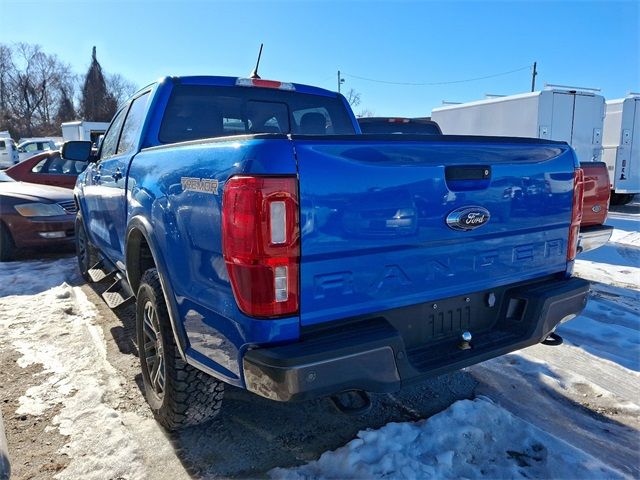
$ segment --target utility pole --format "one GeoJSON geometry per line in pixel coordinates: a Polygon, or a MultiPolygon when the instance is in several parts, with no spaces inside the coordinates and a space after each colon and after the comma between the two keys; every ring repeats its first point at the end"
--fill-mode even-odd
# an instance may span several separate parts
{"type": "Polygon", "coordinates": [[[535,84],[537,73],[537,62],[534,62],[533,66],[532,75],[532,81],[531,92],[534,92],[535,88],[535,84]]]}
{"type": "Polygon", "coordinates": [[[341,93],[341,83],[342,85],[345,81],[344,78],[341,77],[341,73],[339,69],[337,72],[338,86],[338,93],[341,93]]]}

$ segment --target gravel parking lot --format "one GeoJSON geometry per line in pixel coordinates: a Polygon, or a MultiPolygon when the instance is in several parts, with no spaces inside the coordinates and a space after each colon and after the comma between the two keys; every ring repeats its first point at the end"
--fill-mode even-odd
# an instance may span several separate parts
{"type": "MultiPolygon", "coordinates": [[[[86,478],[153,478],[224,477],[261,477],[271,468],[299,465],[318,457],[322,452],[340,447],[355,437],[358,431],[382,426],[389,422],[414,421],[437,413],[458,400],[472,397],[477,383],[468,372],[458,372],[410,387],[397,394],[373,396],[373,408],[366,416],[354,417],[339,413],[328,399],[292,404],[274,402],[235,388],[227,388],[221,419],[169,436],[155,423],[141,393],[141,377],[134,336],[134,312],[132,307],[116,313],[110,310],[99,296],[101,286],[84,285],[76,272],[75,257],[60,258],[11,263],[15,291],[4,291],[5,296],[22,291],[25,295],[4,297],[3,311],[14,312],[19,308],[6,303],[21,301],[20,314],[7,327],[12,331],[23,329],[22,334],[0,338],[0,401],[5,418],[12,463],[15,478],[47,479],[56,473],[61,479],[82,475],[86,478]],[[91,330],[92,325],[100,329],[87,337],[104,338],[78,350],[78,358],[101,358],[100,345],[105,345],[104,362],[92,360],[87,365],[75,366],[75,373],[84,372],[76,379],[68,379],[64,345],[72,344],[77,331],[91,330]],[[44,387],[50,392],[66,382],[60,396],[79,387],[73,382],[86,382],[98,379],[97,384],[85,386],[99,398],[75,409],[87,408],[83,414],[67,412],[54,394],[43,396],[39,389],[44,387]],[[37,348],[48,343],[51,350],[41,352],[57,360],[52,364],[25,363],[24,351],[15,349],[28,339],[40,342],[27,348],[37,348]],[[33,321],[40,320],[53,322],[70,320],[64,331],[33,330],[33,321]],[[105,449],[111,452],[111,461],[101,462],[89,457],[105,449]],[[101,423],[82,422],[82,417],[118,420],[101,423]],[[58,428],[70,414],[74,424],[67,429],[58,428]],[[36,274],[39,282],[25,289],[25,284],[36,274]],[[47,290],[64,282],[69,286],[52,289],[53,294],[47,297],[47,290]],[[76,458],[77,452],[84,449],[85,457],[76,458]],[[24,403],[32,405],[31,411],[25,410],[24,403]],[[78,321],[84,314],[86,323],[78,321]],[[32,406],[43,402],[39,409],[32,406]]],[[[30,350],[28,355],[37,357],[39,353],[30,350]]]]}

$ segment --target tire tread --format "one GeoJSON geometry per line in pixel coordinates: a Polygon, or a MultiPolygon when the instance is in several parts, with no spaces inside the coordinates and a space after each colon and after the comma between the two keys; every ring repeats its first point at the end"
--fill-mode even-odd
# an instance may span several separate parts
{"type": "Polygon", "coordinates": [[[142,276],[138,298],[146,285],[154,294],[156,307],[165,347],[165,361],[166,375],[164,396],[161,407],[157,409],[152,408],[157,420],[168,430],[175,430],[208,422],[217,416],[221,410],[224,391],[224,383],[186,363],[181,357],[174,339],[173,332],[168,321],[168,314],[157,270],[153,268],[146,271],[142,276]]]}

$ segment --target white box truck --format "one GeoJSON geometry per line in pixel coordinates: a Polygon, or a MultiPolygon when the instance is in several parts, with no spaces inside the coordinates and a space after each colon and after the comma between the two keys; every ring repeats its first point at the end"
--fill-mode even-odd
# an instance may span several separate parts
{"type": "Polygon", "coordinates": [[[15,143],[12,139],[8,131],[0,131],[0,169],[4,169],[10,167],[19,162],[19,155],[15,143]]]}
{"type": "Polygon", "coordinates": [[[62,131],[62,135],[65,141],[77,140],[86,141],[88,140],[92,142],[97,146],[99,137],[105,133],[109,123],[105,122],[75,121],[70,122],[61,123],[62,131]]]}
{"type": "Polygon", "coordinates": [[[625,204],[630,202],[635,194],[640,193],[640,94],[631,93],[624,98],[607,101],[605,115],[603,131],[603,160],[607,166],[612,184],[611,204],[625,204]]]}
{"type": "Polygon", "coordinates": [[[444,134],[529,137],[565,141],[573,147],[580,161],[601,161],[602,151],[602,134],[605,104],[605,99],[594,90],[549,85],[542,91],[492,98],[454,105],[447,105],[433,109],[431,118],[438,123],[444,134]]]}

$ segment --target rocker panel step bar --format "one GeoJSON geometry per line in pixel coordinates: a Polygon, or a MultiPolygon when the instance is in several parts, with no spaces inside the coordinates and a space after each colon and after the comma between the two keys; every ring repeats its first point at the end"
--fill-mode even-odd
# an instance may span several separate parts
{"type": "Polygon", "coordinates": [[[135,302],[135,298],[126,280],[119,275],[116,276],[118,277],[115,281],[102,295],[102,297],[107,305],[112,309],[120,308],[128,306],[135,302]]]}

